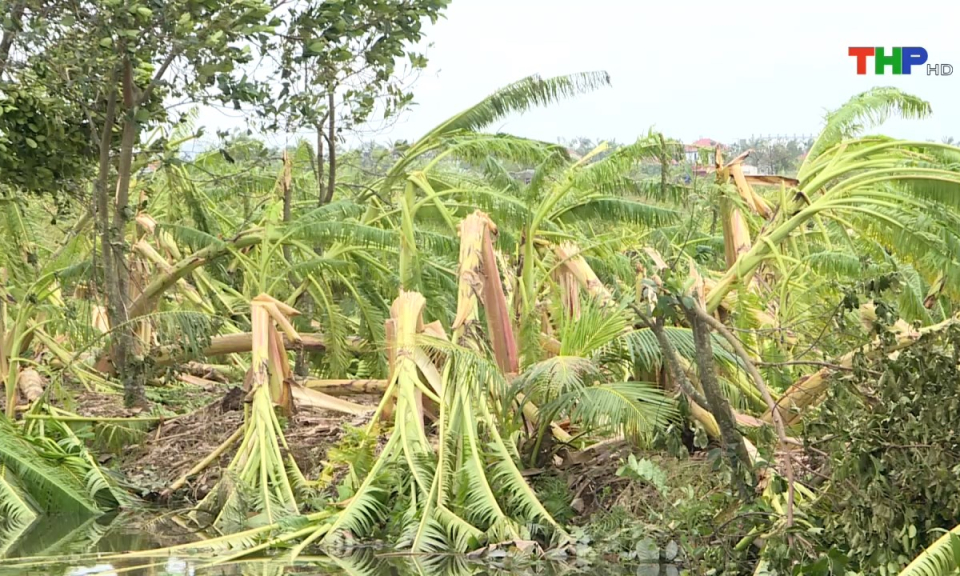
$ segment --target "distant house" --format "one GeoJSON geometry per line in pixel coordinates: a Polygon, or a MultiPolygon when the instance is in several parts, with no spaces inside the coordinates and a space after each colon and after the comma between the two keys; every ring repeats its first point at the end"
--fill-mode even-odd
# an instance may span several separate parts
{"type": "Polygon", "coordinates": [[[710,152],[708,156],[707,164],[714,165],[714,151],[718,145],[724,150],[727,146],[708,138],[701,138],[690,144],[684,146],[684,153],[687,161],[693,164],[700,164],[700,151],[707,148],[710,152]]]}

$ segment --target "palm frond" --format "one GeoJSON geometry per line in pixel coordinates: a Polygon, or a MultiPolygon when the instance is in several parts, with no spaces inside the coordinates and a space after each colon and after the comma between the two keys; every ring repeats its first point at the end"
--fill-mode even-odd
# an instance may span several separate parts
{"type": "MultiPolygon", "coordinates": [[[[640,368],[644,370],[652,370],[659,369],[662,365],[662,357],[659,345],[653,333],[647,329],[638,329],[623,335],[623,339],[632,361],[640,368]]],[[[688,328],[672,327],[665,327],[664,332],[681,357],[691,361],[695,360],[696,351],[692,333],[688,328]]],[[[714,358],[719,366],[730,368],[739,366],[739,360],[726,348],[726,344],[717,334],[712,334],[714,358]]]]}
{"type": "Polygon", "coordinates": [[[676,220],[680,214],[677,210],[629,199],[602,196],[583,199],[571,204],[560,206],[557,211],[561,220],[567,223],[589,220],[627,222],[651,227],[660,226],[676,220]]]}
{"type": "Polygon", "coordinates": [[[553,155],[556,146],[505,134],[490,135],[486,134],[468,134],[451,138],[446,141],[443,154],[459,159],[474,165],[483,165],[491,158],[496,158],[524,165],[537,165],[553,155]]]}
{"type": "Polygon", "coordinates": [[[159,222],[157,230],[169,232],[176,242],[189,247],[193,250],[198,250],[212,246],[222,246],[225,244],[222,239],[213,234],[200,229],[187,226],[182,224],[167,222],[159,222]]]}
{"type": "Polygon", "coordinates": [[[920,553],[909,565],[900,572],[898,576],[948,576],[956,573],[960,562],[960,525],[946,533],[920,553]]]}
{"type": "Polygon", "coordinates": [[[610,84],[610,76],[605,72],[588,72],[542,79],[539,75],[532,75],[498,90],[480,102],[450,118],[426,134],[421,140],[429,140],[444,135],[462,131],[476,131],[484,128],[512,113],[524,112],[535,106],[542,106],[567,98],[589,92],[610,84]]]}
{"type": "Polygon", "coordinates": [[[806,260],[810,266],[822,274],[835,277],[855,278],[862,272],[863,264],[860,257],[847,251],[829,250],[823,250],[809,255],[806,260]]]}
{"type": "Polygon", "coordinates": [[[5,468],[8,474],[15,474],[19,480],[19,486],[33,498],[41,511],[80,514],[97,514],[101,511],[84,486],[60,466],[53,462],[27,438],[20,434],[6,418],[0,416],[0,462],[5,468]]]}
{"type": "Polygon", "coordinates": [[[614,382],[587,387],[564,394],[541,408],[547,414],[568,414],[572,423],[583,429],[588,429],[596,432],[621,434],[632,441],[641,445],[651,438],[655,431],[665,428],[677,415],[677,408],[660,390],[651,384],[639,382],[614,382]]]}
{"type": "Polygon", "coordinates": [[[19,525],[28,524],[36,518],[40,507],[22,487],[11,471],[4,466],[0,466],[0,515],[3,519],[0,523],[0,528],[9,525],[19,525]]]}
{"type": "Polygon", "coordinates": [[[327,244],[333,241],[338,241],[363,246],[383,249],[399,247],[399,235],[397,231],[365,225],[355,222],[348,221],[334,222],[327,221],[313,222],[308,221],[303,223],[297,223],[291,226],[288,232],[291,238],[315,244],[327,244]]]}
{"type": "Polygon", "coordinates": [[[843,140],[860,134],[865,128],[881,124],[892,114],[898,114],[904,118],[923,118],[930,114],[931,108],[928,102],[892,87],[877,87],[855,96],[842,106],[826,116],[826,124],[810,149],[799,171],[802,180],[807,168],[823,153],[843,140]]]}
{"type": "Polygon", "coordinates": [[[527,396],[538,402],[551,401],[558,397],[576,392],[592,383],[588,379],[599,380],[599,371],[590,359],[577,356],[556,356],[528,366],[513,384],[513,388],[522,391],[527,396]]]}
{"type": "Polygon", "coordinates": [[[916,163],[911,162],[903,167],[908,168],[913,167],[938,171],[930,173],[927,178],[905,177],[901,179],[893,178],[896,190],[905,192],[914,197],[952,208],[960,208],[960,164],[956,163],[949,164],[928,162],[916,163]]]}

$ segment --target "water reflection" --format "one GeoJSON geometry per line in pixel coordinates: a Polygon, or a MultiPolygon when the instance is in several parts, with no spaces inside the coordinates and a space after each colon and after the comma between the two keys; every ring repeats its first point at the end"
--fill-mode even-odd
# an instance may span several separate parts
{"type": "MultiPolygon", "coordinates": [[[[679,574],[674,566],[646,565],[617,565],[611,564],[583,566],[543,561],[521,565],[500,564],[482,561],[470,561],[457,557],[426,557],[380,558],[374,561],[359,559],[353,555],[341,558],[328,557],[301,559],[294,563],[287,563],[274,559],[263,559],[239,562],[223,566],[203,567],[206,562],[179,558],[171,558],[148,565],[138,564],[125,566],[93,563],[84,567],[52,566],[0,569],[0,574],[87,576],[279,576],[287,574],[354,576],[472,576],[509,574],[555,576],[581,574],[619,576],[634,574],[641,576],[675,576],[679,574]]],[[[370,553],[369,558],[377,558],[370,553]]]]}
{"type": "Polygon", "coordinates": [[[155,522],[148,527],[134,526],[122,520],[102,517],[79,521],[62,518],[47,518],[25,527],[0,532],[0,575],[115,576],[278,576],[286,574],[365,576],[463,576],[503,574],[556,575],[585,574],[619,576],[627,574],[646,576],[674,576],[678,574],[676,567],[655,565],[591,564],[575,561],[518,560],[509,557],[474,559],[451,555],[413,556],[368,549],[357,549],[342,557],[323,556],[301,557],[295,562],[285,561],[281,555],[215,566],[216,556],[181,555],[161,558],[131,557],[115,560],[115,555],[132,551],[147,551],[191,540],[182,534],[162,529],[155,522]]]}

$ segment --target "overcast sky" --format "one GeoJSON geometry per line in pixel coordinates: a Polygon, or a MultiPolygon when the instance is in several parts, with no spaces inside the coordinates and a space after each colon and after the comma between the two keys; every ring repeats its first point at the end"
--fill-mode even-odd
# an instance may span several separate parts
{"type": "Polygon", "coordinates": [[[687,142],[704,136],[726,142],[759,134],[809,134],[818,132],[824,113],[872,86],[895,86],[928,100],[935,114],[926,121],[889,122],[882,131],[894,136],[923,139],[960,138],[960,3],[956,1],[814,0],[775,2],[770,0],[650,2],[628,0],[453,0],[444,18],[427,30],[430,64],[414,87],[416,106],[379,139],[414,138],[503,85],[535,72],[546,76],[589,70],[606,70],[612,77],[612,87],[505,121],[493,129],[551,141],[577,136],[631,141],[651,128],[687,142]],[[849,46],[919,46],[928,49],[929,62],[955,65],[953,77],[926,76],[925,67],[915,68],[911,76],[856,76],[856,61],[846,53],[849,46]]]}

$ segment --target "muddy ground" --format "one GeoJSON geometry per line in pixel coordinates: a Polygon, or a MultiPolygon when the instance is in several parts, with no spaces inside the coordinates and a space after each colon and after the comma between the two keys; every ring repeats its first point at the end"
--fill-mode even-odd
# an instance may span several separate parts
{"type": "MultiPolygon", "coordinates": [[[[223,396],[190,413],[164,421],[150,429],[141,445],[128,448],[119,458],[119,469],[128,481],[142,490],[142,497],[148,500],[159,500],[161,492],[215,450],[243,424],[243,405],[234,388],[227,390],[223,396]]],[[[369,416],[351,416],[325,411],[298,411],[286,422],[285,437],[296,462],[308,480],[316,479],[324,465],[324,459],[329,448],[340,440],[344,433],[344,424],[361,426],[367,423],[369,416]]],[[[188,504],[198,502],[215,486],[221,475],[221,470],[228,466],[236,451],[236,446],[226,452],[205,470],[188,479],[184,487],[171,496],[171,502],[180,501],[188,504]]],[[[351,398],[357,402],[375,407],[375,398],[351,398]]]]}
{"type": "MultiPolygon", "coordinates": [[[[155,388],[148,390],[148,396],[153,397],[152,408],[170,415],[157,422],[116,423],[119,430],[128,437],[116,451],[98,447],[98,457],[104,467],[119,473],[121,483],[147,501],[161,502],[161,492],[216,449],[240,427],[243,421],[243,394],[238,386],[219,384],[204,386],[179,386],[170,390],[155,388]],[[170,409],[187,407],[183,414],[174,414],[170,409]]],[[[369,415],[354,416],[319,410],[299,410],[285,424],[285,438],[298,465],[308,480],[317,480],[328,449],[342,438],[345,424],[359,427],[368,423],[369,415]]],[[[79,416],[98,418],[140,418],[154,415],[155,410],[123,407],[122,395],[71,390],[59,398],[53,393],[49,399],[50,404],[79,416]]],[[[189,478],[184,487],[172,494],[166,504],[190,506],[204,497],[215,485],[235,454],[238,443],[203,471],[189,478]]],[[[379,398],[371,395],[356,395],[349,400],[375,408],[379,398]]]]}

